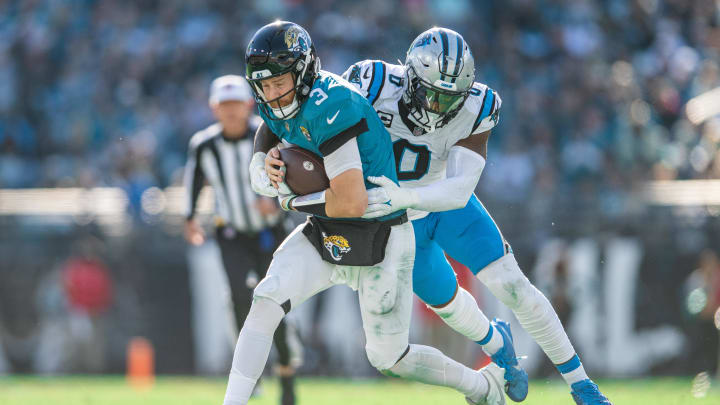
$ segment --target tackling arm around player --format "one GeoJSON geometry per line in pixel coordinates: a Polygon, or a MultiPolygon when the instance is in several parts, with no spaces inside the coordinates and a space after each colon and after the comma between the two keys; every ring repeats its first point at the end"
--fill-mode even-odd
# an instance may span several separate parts
{"type": "Polygon", "coordinates": [[[454,272],[444,257],[443,251],[469,268],[497,298],[511,309],[524,329],[531,335],[549,357],[570,387],[573,399],[579,405],[608,405],[609,401],[588,377],[553,308],[545,296],[531,284],[520,269],[509,245],[490,215],[473,193],[485,165],[487,141],[491,129],[497,124],[501,98],[486,85],[474,82],[474,60],[467,44],[460,34],[448,29],[432,28],[419,35],[410,46],[404,65],[393,65],[380,61],[362,61],[351,66],[343,75],[366,95],[387,128],[393,141],[400,186],[378,177],[368,179],[382,187],[369,190],[369,203],[365,218],[388,214],[395,209],[407,209],[415,231],[416,259],[413,271],[413,288],[415,293],[452,328],[480,344],[496,364],[505,369],[506,392],[513,401],[523,401],[527,394],[527,375],[519,365],[512,344],[512,335],[508,324],[499,320],[490,322],[478,307],[472,295],[458,285],[454,272]]]}
{"type": "Polygon", "coordinates": [[[473,192],[485,165],[487,153],[487,144],[490,134],[490,130],[460,140],[449,150],[447,164],[447,177],[443,179],[425,186],[414,188],[401,188],[389,182],[385,178],[372,177],[369,181],[380,186],[371,190],[370,203],[363,217],[368,218],[385,215],[397,209],[410,208],[423,211],[434,212],[453,210],[465,207],[473,192]]]}

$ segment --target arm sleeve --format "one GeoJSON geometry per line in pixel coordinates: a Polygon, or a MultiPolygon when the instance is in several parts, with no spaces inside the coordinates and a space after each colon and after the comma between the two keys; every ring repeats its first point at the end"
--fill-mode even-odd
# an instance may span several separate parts
{"type": "Polygon", "coordinates": [[[331,180],[349,169],[358,169],[362,170],[362,164],[356,138],[352,138],[333,152],[327,155],[323,159],[326,173],[329,179],[331,180]]]}
{"type": "Polygon", "coordinates": [[[495,127],[499,121],[499,113],[502,102],[502,100],[497,92],[487,86],[484,94],[480,109],[472,130],[471,134],[477,134],[485,132],[495,127]]]}
{"type": "Polygon", "coordinates": [[[196,210],[197,199],[204,183],[205,178],[200,161],[200,150],[199,146],[191,142],[188,152],[188,157],[184,173],[184,181],[186,200],[186,219],[190,219],[194,217],[196,210]]]}
{"type": "Polygon", "coordinates": [[[417,194],[419,202],[413,208],[424,211],[432,212],[452,210],[462,208],[467,204],[476,186],[485,165],[485,160],[481,155],[461,146],[453,146],[450,150],[447,162],[446,178],[426,186],[410,189],[417,194]]]}

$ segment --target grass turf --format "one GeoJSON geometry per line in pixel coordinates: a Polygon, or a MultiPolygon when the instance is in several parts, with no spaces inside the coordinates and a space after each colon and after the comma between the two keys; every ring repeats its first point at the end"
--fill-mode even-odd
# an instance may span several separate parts
{"type": "MultiPolygon", "coordinates": [[[[225,389],[226,379],[209,379],[190,377],[159,377],[151,389],[137,390],[130,388],[122,377],[69,377],[49,378],[0,376],[0,405],[138,405],[142,404],[163,405],[221,405],[225,389]]],[[[298,381],[298,405],[409,404],[416,405],[465,404],[462,396],[448,389],[390,379],[354,381],[337,379],[308,378],[298,381]]],[[[705,397],[696,399],[691,393],[691,378],[659,378],[655,379],[600,381],[600,386],[615,405],[632,404],[675,405],[684,404],[703,405],[720,404],[720,383],[715,381],[705,397]]],[[[573,404],[567,388],[561,381],[549,381],[536,380],[531,382],[530,393],[524,405],[552,405],[573,404]]],[[[249,401],[251,405],[278,405],[278,388],[275,379],[267,378],[263,382],[262,395],[249,401]]]]}

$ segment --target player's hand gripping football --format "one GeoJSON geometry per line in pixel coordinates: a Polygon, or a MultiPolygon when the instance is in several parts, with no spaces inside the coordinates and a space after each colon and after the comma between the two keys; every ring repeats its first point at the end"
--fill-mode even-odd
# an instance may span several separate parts
{"type": "Polygon", "coordinates": [[[368,206],[362,218],[375,218],[383,216],[402,209],[413,207],[418,202],[419,198],[416,192],[411,189],[402,189],[390,179],[384,176],[379,177],[371,176],[366,179],[371,183],[378,185],[379,187],[368,190],[368,206]]]}
{"type": "Polygon", "coordinates": [[[264,168],[273,186],[277,189],[279,183],[283,181],[284,172],[281,170],[284,166],[284,162],[281,160],[279,151],[277,147],[273,147],[264,158],[264,168]]]}
{"type": "Polygon", "coordinates": [[[268,180],[271,184],[280,205],[283,210],[288,211],[292,210],[290,203],[296,195],[288,187],[283,180],[285,172],[285,164],[280,158],[280,154],[278,148],[274,146],[264,158],[264,164],[263,171],[267,174],[268,180]]]}
{"type": "Polygon", "coordinates": [[[259,194],[268,197],[278,197],[278,190],[272,184],[265,167],[266,154],[262,152],[256,152],[253,156],[250,165],[250,170],[251,186],[254,191],[259,194]]]}
{"type": "Polygon", "coordinates": [[[278,147],[273,147],[264,158],[264,168],[273,187],[277,190],[279,194],[294,195],[294,194],[284,181],[285,171],[286,171],[285,164],[281,159],[278,147]]]}

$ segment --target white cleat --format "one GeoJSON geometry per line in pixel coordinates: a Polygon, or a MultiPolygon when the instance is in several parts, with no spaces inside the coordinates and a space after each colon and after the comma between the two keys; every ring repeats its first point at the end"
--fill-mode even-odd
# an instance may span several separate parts
{"type": "Polygon", "coordinates": [[[488,391],[487,395],[472,399],[468,397],[465,398],[467,402],[472,405],[506,405],[504,389],[505,383],[504,374],[505,374],[504,370],[493,363],[490,363],[489,365],[477,371],[482,374],[486,379],[488,383],[488,391]]]}

